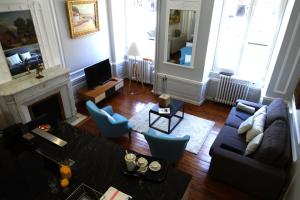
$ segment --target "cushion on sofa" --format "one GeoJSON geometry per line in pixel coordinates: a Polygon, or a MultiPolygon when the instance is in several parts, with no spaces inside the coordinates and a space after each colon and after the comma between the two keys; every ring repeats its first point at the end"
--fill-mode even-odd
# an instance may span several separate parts
{"type": "Polygon", "coordinates": [[[218,135],[210,149],[209,155],[210,154],[212,157],[214,147],[218,146],[219,147],[224,148],[228,150],[232,151],[236,153],[241,153],[241,154],[245,151],[246,147],[245,139],[245,135],[243,135],[237,134],[237,129],[226,125],[224,125],[218,135]]]}
{"type": "Polygon", "coordinates": [[[228,126],[230,126],[234,128],[239,128],[240,124],[251,116],[251,114],[241,111],[237,110],[236,107],[233,107],[230,112],[224,124],[228,126]]]}
{"type": "Polygon", "coordinates": [[[267,110],[267,106],[265,105],[263,106],[259,109],[252,115],[257,116],[261,114],[266,114],[267,110]]]}
{"type": "Polygon", "coordinates": [[[254,116],[254,120],[253,125],[251,129],[247,131],[246,136],[246,141],[247,143],[251,141],[252,139],[258,135],[258,134],[263,133],[264,129],[265,120],[266,116],[266,114],[262,113],[258,114],[260,115],[254,116]]]}
{"type": "Polygon", "coordinates": [[[252,114],[255,112],[255,107],[252,107],[242,103],[237,103],[237,106],[236,106],[238,110],[239,110],[252,114]]]}
{"type": "Polygon", "coordinates": [[[251,154],[255,152],[261,143],[262,142],[263,134],[264,133],[261,133],[255,137],[249,142],[247,146],[244,154],[246,155],[246,156],[251,154]]]}
{"type": "Polygon", "coordinates": [[[273,100],[269,106],[267,108],[266,124],[265,126],[266,128],[270,126],[275,120],[283,120],[288,122],[288,117],[287,113],[288,113],[287,109],[287,105],[285,103],[282,99],[278,98],[278,99],[273,100]]]}
{"type": "Polygon", "coordinates": [[[239,98],[236,102],[236,104],[239,103],[243,103],[244,104],[255,108],[255,110],[257,110],[262,106],[264,106],[262,104],[249,101],[240,99],[239,98]]]}
{"type": "Polygon", "coordinates": [[[250,117],[240,124],[239,128],[238,129],[238,134],[242,134],[245,133],[252,128],[254,120],[254,116],[252,116],[250,117]]]}
{"type": "Polygon", "coordinates": [[[289,162],[291,158],[290,149],[289,130],[287,122],[280,120],[275,120],[264,132],[264,136],[262,142],[260,146],[254,154],[253,158],[261,162],[279,167],[283,167],[289,162]]]}

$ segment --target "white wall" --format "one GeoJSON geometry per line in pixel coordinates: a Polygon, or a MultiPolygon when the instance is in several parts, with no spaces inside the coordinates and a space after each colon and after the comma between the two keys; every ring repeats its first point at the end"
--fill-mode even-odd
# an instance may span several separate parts
{"type": "Polygon", "coordinates": [[[53,0],[54,6],[57,22],[60,38],[64,58],[66,67],[73,71],[90,65],[100,61],[104,59],[109,58],[110,53],[108,29],[107,21],[106,0],[98,0],[99,8],[99,19],[100,31],[98,32],[89,34],[78,38],[72,39],[70,36],[69,27],[66,10],[66,0],[53,0]]]}
{"type": "MultiPolygon", "coordinates": [[[[267,86],[265,95],[267,99],[270,98],[275,98],[280,97],[289,100],[292,98],[293,92],[296,84],[300,76],[300,59],[299,61],[300,53],[300,39],[299,41],[300,35],[300,1],[295,1],[290,18],[289,19],[287,28],[285,32],[284,36],[279,52],[278,56],[274,63],[274,69],[270,76],[270,80],[267,86]]],[[[293,1],[288,2],[292,3],[293,1]]]]}

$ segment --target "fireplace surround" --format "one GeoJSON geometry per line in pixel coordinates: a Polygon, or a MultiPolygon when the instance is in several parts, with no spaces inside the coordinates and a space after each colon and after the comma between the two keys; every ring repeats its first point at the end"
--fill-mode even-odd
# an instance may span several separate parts
{"type": "Polygon", "coordinates": [[[55,95],[59,94],[61,98],[61,102],[65,119],[70,119],[76,115],[76,110],[75,103],[73,95],[72,88],[69,77],[69,73],[68,69],[62,68],[59,64],[58,66],[52,67],[44,71],[44,78],[40,79],[35,79],[35,73],[32,73],[26,76],[15,79],[6,83],[0,85],[0,112],[0,119],[4,119],[0,121],[0,128],[4,128],[12,124],[17,123],[26,123],[32,120],[32,117],[30,113],[30,107],[36,103],[43,100],[55,95]]]}

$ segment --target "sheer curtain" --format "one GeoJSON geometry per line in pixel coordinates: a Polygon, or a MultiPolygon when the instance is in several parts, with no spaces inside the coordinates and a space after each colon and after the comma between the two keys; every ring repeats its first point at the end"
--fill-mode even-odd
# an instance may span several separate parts
{"type": "Polygon", "coordinates": [[[180,30],[182,30],[184,34],[188,35],[187,36],[187,40],[192,40],[193,38],[194,29],[195,19],[195,12],[181,12],[181,26],[180,30]]]}

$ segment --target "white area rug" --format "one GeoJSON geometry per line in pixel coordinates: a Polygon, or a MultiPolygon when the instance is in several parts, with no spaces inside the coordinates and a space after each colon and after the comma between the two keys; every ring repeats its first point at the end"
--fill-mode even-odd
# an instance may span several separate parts
{"type": "MultiPolygon", "coordinates": [[[[206,138],[210,132],[215,123],[215,122],[197,117],[189,114],[185,113],[183,119],[177,126],[170,134],[178,136],[190,135],[190,139],[187,145],[186,150],[196,154],[199,152],[206,138]]],[[[152,103],[148,103],[143,109],[132,117],[129,121],[133,126],[133,130],[140,132],[146,132],[149,128],[149,110],[156,104],[152,103]]],[[[167,130],[168,119],[162,117],[153,125],[163,130],[167,130]]],[[[171,129],[178,120],[179,119],[174,116],[171,121],[171,129]]],[[[151,113],[151,122],[157,118],[157,115],[151,113]]],[[[181,116],[182,112],[178,112],[177,115],[181,116]]]]}

